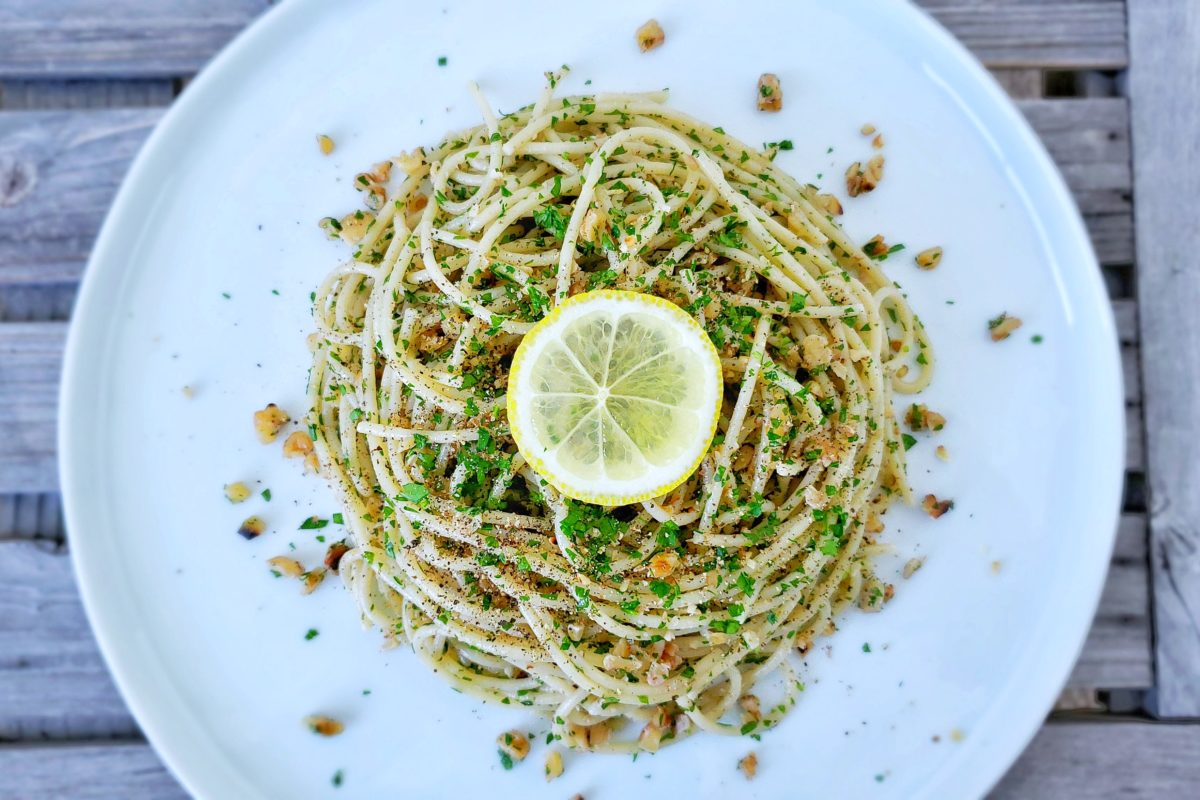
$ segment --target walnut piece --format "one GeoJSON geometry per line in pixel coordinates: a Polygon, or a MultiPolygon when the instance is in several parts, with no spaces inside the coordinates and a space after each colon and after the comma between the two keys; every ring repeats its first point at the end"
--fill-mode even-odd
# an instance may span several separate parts
{"type": "Polygon", "coordinates": [[[257,516],[249,516],[241,525],[238,530],[239,535],[248,540],[256,538],[266,531],[266,524],[264,520],[257,516]]]}
{"type": "Polygon", "coordinates": [[[954,504],[952,500],[939,500],[934,494],[926,494],[922,502],[922,507],[930,517],[935,519],[939,518],[953,508],[954,504]]]}
{"type": "Polygon", "coordinates": [[[530,744],[527,738],[519,732],[513,730],[504,733],[497,737],[497,743],[500,751],[508,755],[516,762],[522,761],[530,753],[530,744]]]}
{"type": "Polygon", "coordinates": [[[928,409],[927,405],[914,403],[909,406],[905,413],[904,420],[912,431],[939,431],[943,429],[946,423],[945,417],[939,413],[928,409]]]}
{"type": "Polygon", "coordinates": [[[1009,316],[1005,312],[988,321],[988,327],[991,339],[997,342],[1006,339],[1022,325],[1022,321],[1018,318],[1009,316]]]}
{"type": "Polygon", "coordinates": [[[248,486],[242,481],[224,485],[224,493],[228,501],[235,504],[243,502],[250,497],[251,492],[248,486]]]}
{"type": "Polygon", "coordinates": [[[871,158],[864,167],[861,162],[853,162],[845,173],[847,191],[852,198],[873,191],[882,179],[884,160],[883,155],[876,155],[871,158]]]}
{"type": "Polygon", "coordinates": [[[274,403],[269,403],[266,407],[255,412],[253,416],[255,430],[261,443],[265,444],[274,441],[280,431],[290,420],[289,414],[274,403]]]}
{"type": "Polygon", "coordinates": [[[343,723],[331,717],[320,715],[310,715],[304,719],[306,726],[314,733],[327,737],[335,736],[343,732],[345,727],[343,723]]]}
{"type": "Polygon", "coordinates": [[[665,33],[656,19],[650,19],[637,29],[635,36],[639,49],[643,52],[649,51],[663,44],[665,40],[665,33]]]}
{"type": "Polygon", "coordinates": [[[665,578],[675,571],[680,566],[680,560],[678,555],[673,551],[665,551],[657,554],[651,558],[648,565],[651,574],[657,578],[665,578]]]}
{"type": "Polygon", "coordinates": [[[776,112],[782,109],[783,95],[779,78],[773,73],[763,73],[758,81],[757,106],[759,110],[765,111],[776,112]]]}
{"type": "Polygon", "coordinates": [[[303,566],[297,560],[284,556],[277,556],[270,559],[266,562],[271,569],[279,573],[288,577],[300,577],[304,572],[303,566]]]}
{"type": "Polygon", "coordinates": [[[752,780],[756,776],[758,765],[758,761],[756,753],[752,752],[738,761],[738,767],[743,773],[747,780],[752,780]]]}
{"type": "Polygon", "coordinates": [[[562,775],[564,770],[562,754],[559,750],[552,750],[547,755],[545,761],[544,773],[547,781],[551,781],[562,775]]]}
{"type": "Polygon", "coordinates": [[[943,254],[943,248],[939,246],[935,246],[922,251],[915,255],[915,260],[918,266],[923,269],[931,270],[938,266],[943,254]]]}

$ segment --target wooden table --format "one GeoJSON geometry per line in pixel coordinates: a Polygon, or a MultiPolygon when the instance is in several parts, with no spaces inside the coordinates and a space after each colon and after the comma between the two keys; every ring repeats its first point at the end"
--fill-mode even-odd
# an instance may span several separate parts
{"type": "MultiPolygon", "coordinates": [[[[1195,0],[920,0],[989,67],[1026,114],[1066,176],[1091,232],[1118,321],[1126,386],[1127,480],[1118,540],[1100,607],[1087,644],[1054,713],[994,794],[1014,798],[1195,796],[1200,780],[1200,464],[1191,437],[1200,432],[1200,108],[1200,3],[1195,0]]],[[[56,490],[55,409],[62,345],[76,285],[103,215],[133,155],[167,107],[205,60],[270,4],[265,0],[0,0],[0,723],[0,798],[179,797],[184,793],[160,764],[118,695],[95,646],[74,587],[56,490]]]]}

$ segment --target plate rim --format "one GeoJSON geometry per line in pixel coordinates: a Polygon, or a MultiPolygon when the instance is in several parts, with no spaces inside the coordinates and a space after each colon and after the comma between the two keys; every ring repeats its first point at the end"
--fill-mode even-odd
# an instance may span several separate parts
{"type": "MultiPolygon", "coordinates": [[[[186,91],[165,112],[134,159],[109,208],[87,262],[69,322],[58,397],[58,469],[63,511],[74,575],[89,624],[113,681],[159,758],[190,794],[200,797],[219,796],[234,787],[246,797],[263,795],[210,746],[202,753],[193,734],[209,732],[189,718],[179,701],[170,707],[158,691],[145,688],[141,665],[130,663],[114,618],[112,592],[103,587],[97,560],[105,542],[87,535],[85,455],[88,449],[77,430],[87,418],[76,412],[88,398],[83,362],[89,347],[97,346],[85,334],[96,330],[112,335],[116,326],[96,319],[96,297],[105,287],[116,292],[128,277],[114,260],[130,209],[146,191],[143,180],[186,118],[204,106],[210,87],[236,74],[239,60],[252,59],[259,44],[301,20],[305,9],[319,0],[287,0],[267,10],[229,42],[205,65],[186,91]],[[202,763],[210,750],[219,760],[202,763]]],[[[1099,265],[1079,211],[1058,168],[1030,125],[990,72],[956,38],[911,0],[893,0],[877,9],[880,14],[903,17],[924,36],[936,41],[982,97],[1002,119],[1033,163],[1030,174],[1042,181],[1050,204],[1060,210],[1069,228],[1056,231],[1056,238],[1069,241],[1092,270],[1081,282],[1089,297],[1086,314],[1094,314],[1108,341],[1106,358],[1113,396],[1108,398],[1111,436],[1109,465],[1096,468],[1097,473],[1109,472],[1109,481],[1095,496],[1111,498],[1107,507],[1095,515],[1110,522],[1080,573],[1091,581],[1074,592],[1085,600],[1077,605],[1068,629],[1074,637],[1042,663],[1042,679],[1025,685],[1025,700],[1017,713],[1021,722],[993,732],[991,757],[968,759],[971,770],[945,768],[964,781],[955,784],[963,796],[982,796],[1002,778],[1033,739],[1082,650],[1104,587],[1119,522],[1125,448],[1122,380],[1114,316],[1101,280],[1099,265]]],[[[940,785],[935,779],[921,788],[924,794],[940,785]]]]}

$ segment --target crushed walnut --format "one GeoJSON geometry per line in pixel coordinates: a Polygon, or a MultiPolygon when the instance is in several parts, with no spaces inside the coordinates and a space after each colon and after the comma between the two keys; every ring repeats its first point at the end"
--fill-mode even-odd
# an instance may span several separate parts
{"type": "Polygon", "coordinates": [[[758,80],[758,87],[757,106],[758,110],[776,112],[782,109],[783,95],[779,78],[774,73],[763,73],[758,80]]]}
{"type": "Polygon", "coordinates": [[[350,548],[344,541],[338,541],[330,545],[324,558],[324,563],[327,568],[333,572],[337,572],[342,558],[350,548]]]}
{"type": "Polygon", "coordinates": [[[306,468],[316,472],[319,467],[312,438],[306,431],[298,430],[288,436],[283,445],[283,453],[286,458],[303,458],[306,468]]]}
{"type": "Polygon", "coordinates": [[[326,569],[320,569],[311,570],[303,573],[299,576],[302,582],[302,593],[306,595],[310,594],[319,586],[326,576],[326,569]]]}
{"type": "Polygon", "coordinates": [[[558,750],[551,750],[546,756],[544,770],[545,777],[547,781],[551,781],[561,776],[564,770],[562,753],[558,750]]]}
{"type": "Polygon", "coordinates": [[[341,219],[338,234],[342,240],[349,244],[356,244],[361,241],[376,218],[372,213],[359,210],[348,214],[341,219]]]}
{"type": "Polygon", "coordinates": [[[568,743],[586,749],[592,749],[604,745],[610,738],[611,730],[607,724],[603,722],[588,726],[573,723],[568,726],[568,743]]]}
{"type": "Polygon", "coordinates": [[[939,518],[953,508],[954,504],[952,500],[939,500],[934,494],[926,494],[922,502],[922,507],[929,516],[935,519],[939,518]]]}
{"type": "Polygon", "coordinates": [[[639,48],[642,52],[646,52],[656,48],[664,43],[665,39],[665,33],[658,21],[655,19],[650,19],[637,29],[635,36],[639,48]]]}
{"type": "Polygon", "coordinates": [[[1022,325],[1022,321],[1018,318],[1008,316],[1006,312],[1002,312],[1000,315],[988,321],[988,329],[992,340],[997,342],[1006,339],[1022,325]]]}
{"type": "Polygon", "coordinates": [[[827,365],[831,363],[833,355],[828,343],[824,337],[818,334],[808,334],[801,341],[802,360],[805,367],[811,369],[827,365]]]}
{"type": "Polygon", "coordinates": [[[316,137],[320,152],[324,155],[329,155],[335,150],[335,142],[331,137],[325,134],[321,134],[316,137]]]}
{"type": "Polygon", "coordinates": [[[305,572],[303,567],[297,560],[284,556],[277,556],[270,559],[265,563],[275,572],[288,577],[299,577],[305,572]]]}
{"type": "Polygon", "coordinates": [[[905,412],[904,420],[912,431],[939,431],[943,429],[946,423],[945,417],[939,413],[929,410],[926,405],[913,403],[905,412]]]}
{"type": "Polygon", "coordinates": [[[266,524],[264,520],[257,516],[250,516],[244,520],[238,530],[238,534],[245,539],[249,540],[259,537],[266,529],[266,524]]]}
{"type": "Polygon", "coordinates": [[[873,139],[871,144],[874,149],[878,150],[884,148],[884,138],[882,134],[877,134],[873,139]]]}
{"type": "Polygon", "coordinates": [[[528,756],[530,749],[530,744],[526,736],[514,730],[506,732],[497,737],[497,743],[501,752],[508,755],[514,762],[519,762],[528,756]]]}
{"type": "Polygon", "coordinates": [[[638,738],[638,743],[643,750],[656,753],[664,741],[674,737],[674,716],[664,708],[659,705],[650,720],[641,731],[638,738]]]}
{"type": "Polygon", "coordinates": [[[253,413],[254,426],[260,442],[265,444],[274,441],[280,431],[290,420],[289,414],[274,403],[269,403],[266,407],[253,413]]]}
{"type": "Polygon", "coordinates": [[[760,700],[755,694],[747,694],[739,698],[738,704],[745,714],[746,718],[750,721],[761,721],[762,717],[760,700]]]}
{"type": "Polygon", "coordinates": [[[931,270],[938,266],[943,254],[943,248],[939,246],[935,246],[924,250],[915,255],[915,263],[921,268],[927,270],[931,270]]]}
{"type": "Polygon", "coordinates": [[[831,194],[817,194],[814,199],[814,205],[823,210],[829,215],[836,216],[843,214],[843,208],[837,197],[831,194]]]}
{"type": "MultiPolygon", "coordinates": [[[[882,234],[877,234],[865,243],[862,248],[865,255],[873,259],[881,260],[886,258],[891,252],[891,248],[886,241],[882,234]]],[[[903,245],[898,245],[897,248],[902,249],[903,245]]]]}
{"type": "Polygon", "coordinates": [[[864,167],[861,162],[856,161],[849,166],[845,174],[847,190],[851,198],[873,191],[882,179],[884,160],[883,155],[876,155],[871,158],[864,167]]]}
{"type": "Polygon", "coordinates": [[[674,572],[680,565],[680,559],[677,553],[673,551],[665,551],[657,554],[649,560],[649,570],[652,575],[657,578],[663,578],[668,576],[674,572]]]}
{"type": "Polygon", "coordinates": [[[868,123],[861,126],[860,133],[864,136],[870,136],[876,133],[876,129],[874,125],[868,123]]]}
{"type": "Polygon", "coordinates": [[[224,492],[225,496],[229,502],[236,504],[243,502],[250,497],[251,493],[249,488],[244,482],[237,482],[224,485],[224,492]]]}
{"type": "Polygon", "coordinates": [[[752,752],[747,755],[738,761],[738,767],[743,773],[747,780],[752,780],[756,776],[758,765],[758,761],[756,753],[752,752]]]}
{"type": "Polygon", "coordinates": [[[343,732],[345,727],[343,723],[336,719],[327,716],[319,715],[312,715],[305,717],[304,722],[310,731],[325,737],[330,737],[338,735],[343,732]]]}

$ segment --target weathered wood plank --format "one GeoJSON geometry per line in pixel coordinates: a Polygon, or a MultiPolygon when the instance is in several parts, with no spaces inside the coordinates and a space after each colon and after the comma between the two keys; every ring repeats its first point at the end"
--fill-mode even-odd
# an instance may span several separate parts
{"type": "Polygon", "coordinates": [[[1127,64],[1125,0],[916,0],[959,39],[984,63],[994,67],[1118,68],[1127,64]]]}
{"type": "Polygon", "coordinates": [[[0,84],[0,109],[15,110],[79,109],[153,107],[169,105],[174,98],[174,81],[158,79],[154,80],[103,80],[37,81],[7,80],[0,84]]]}
{"type": "Polygon", "coordinates": [[[150,746],[143,741],[124,742],[55,744],[0,744],[0,800],[57,800],[62,797],[77,800],[111,800],[115,798],[153,798],[157,800],[187,800],[188,796],[165,768],[150,746]]]}
{"type": "Polygon", "coordinates": [[[134,735],[138,730],[111,680],[88,626],[64,549],[52,542],[9,540],[0,542],[0,639],[0,740],[134,735]]]}
{"type": "Polygon", "coordinates": [[[63,520],[60,497],[57,493],[0,495],[0,540],[16,538],[61,541],[64,535],[63,520]]]}
{"type": "Polygon", "coordinates": [[[1081,654],[1068,681],[1069,687],[1106,689],[1129,688],[1146,688],[1152,685],[1153,678],[1146,520],[1143,514],[1122,514],[1109,572],[1096,615],[1081,654]]]}
{"type": "Polygon", "coordinates": [[[1200,5],[1162,0],[1136,0],[1129,9],[1132,62],[1129,79],[1132,102],[1133,146],[1136,160],[1138,287],[1146,396],[1147,448],[1156,645],[1156,712],[1163,717],[1200,717],[1200,492],[1200,461],[1195,454],[1194,435],[1200,428],[1200,320],[1194,312],[1200,301],[1200,218],[1187,200],[1200,194],[1200,32],[1200,5]]]}
{"type": "Polygon", "coordinates": [[[195,72],[270,4],[270,0],[175,0],[169,3],[143,0],[61,0],[52,4],[38,0],[8,0],[0,11],[0,76],[37,78],[56,77],[171,77],[195,72]]]}
{"type": "Polygon", "coordinates": [[[19,283],[59,283],[77,281],[100,224],[128,164],[162,113],[158,110],[109,110],[86,112],[0,112],[0,285],[19,283]]]}
{"type": "MultiPolygon", "coordinates": [[[[0,77],[166,77],[193,73],[268,5],[270,0],[176,0],[170,4],[145,0],[75,0],[47,3],[42,0],[9,0],[0,11],[0,77]]],[[[986,63],[995,66],[1122,67],[1126,62],[1124,0],[920,0],[920,4],[986,63]]]]}
{"type": "Polygon", "coordinates": [[[55,437],[57,405],[57,389],[66,327],[64,323],[41,322],[37,323],[0,323],[0,443],[0,493],[42,492],[55,490],[57,486],[55,459],[56,448],[55,437]]]}
{"type": "Polygon", "coordinates": [[[992,800],[1028,800],[1087,797],[1091,800],[1156,800],[1160,798],[1193,796],[1200,781],[1200,725],[1172,725],[1123,720],[1108,722],[1065,722],[1051,721],[1044,726],[1021,757],[993,791],[992,800]]]}
{"type": "MultiPolygon", "coordinates": [[[[130,159],[159,117],[157,110],[78,112],[19,112],[0,114],[0,285],[23,283],[59,283],[77,280],[95,235],[130,159]]],[[[1081,207],[1102,263],[1130,263],[1133,251],[1127,104],[1122,98],[1064,101],[1032,100],[1019,103],[1062,168],[1081,207]]]]}

